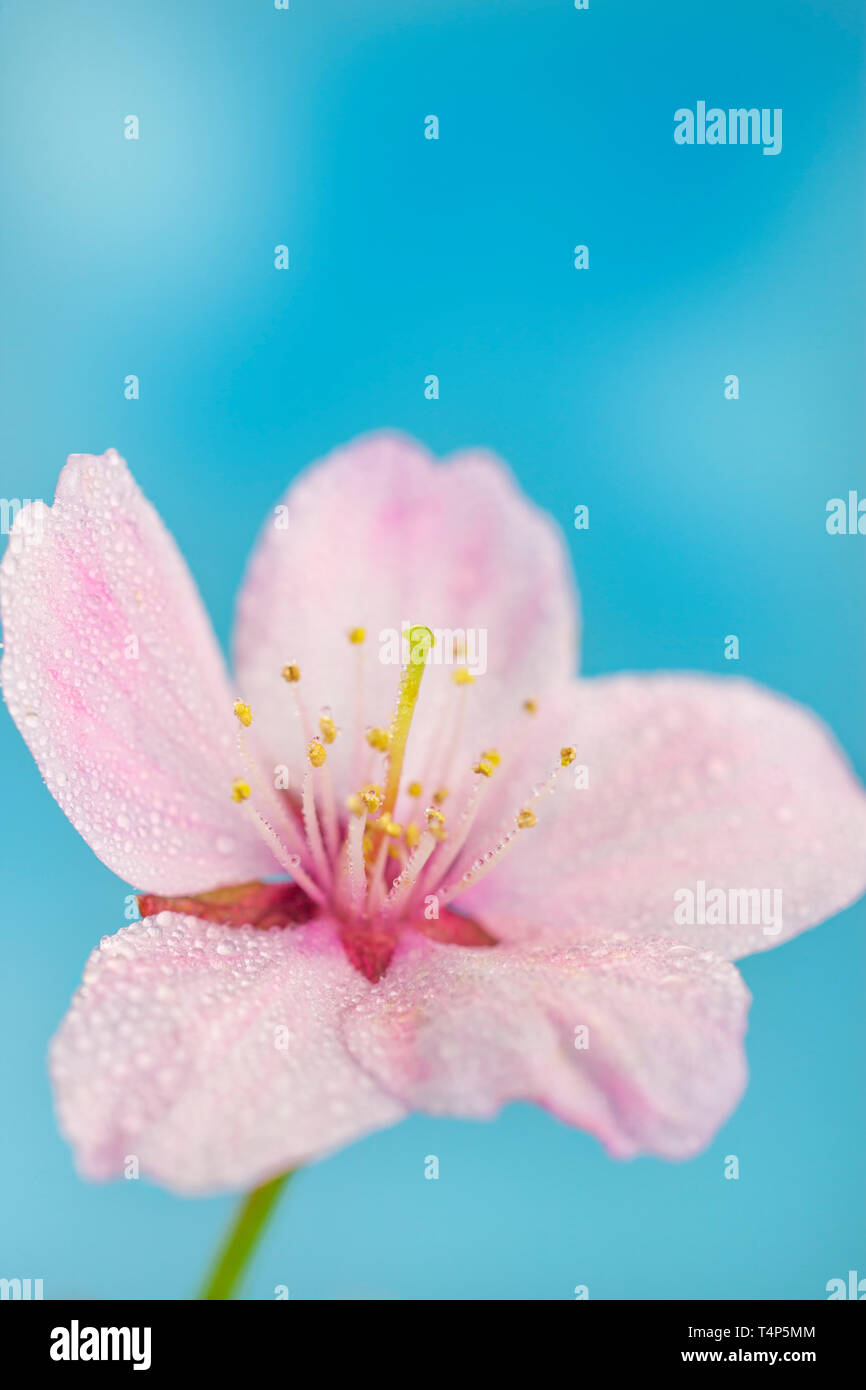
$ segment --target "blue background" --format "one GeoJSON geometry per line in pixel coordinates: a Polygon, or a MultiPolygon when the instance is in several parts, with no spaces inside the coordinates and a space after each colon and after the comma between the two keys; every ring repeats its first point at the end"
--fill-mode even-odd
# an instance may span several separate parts
{"type": "MultiPolygon", "coordinates": [[[[67,453],[118,447],[180,541],[224,640],[246,555],[263,513],[303,464],[360,431],[389,424],[414,432],[438,452],[480,443],[502,452],[532,495],[566,527],[585,604],[584,669],[689,667],[724,673],[723,636],[740,635],[740,670],[817,708],[866,774],[863,538],[826,535],[825,502],[866,484],[863,468],[864,166],[863,10],[861,0],[731,0],[726,6],[593,0],[585,13],[563,0],[296,0],[282,13],[269,0],[58,3],[6,0],[0,11],[4,315],[0,493],[49,499],[67,453]],[[783,149],[676,147],[672,112],[697,103],[784,108],[783,149]],[[574,244],[590,245],[590,270],[572,268],[574,244]],[[276,244],[290,245],[292,270],[273,269],[276,244]],[[570,526],[576,504],[590,506],[590,531],[570,526]],[[124,400],[126,374],[140,375],[141,400],[124,400]],[[724,376],[740,375],[740,400],[724,400],[724,376]],[[423,139],[424,116],[440,117],[440,141],[423,139]],[[123,139],[125,115],[139,115],[140,141],[123,139]],[[426,374],[440,375],[441,399],[424,400],[426,374]]],[[[743,1103],[704,1156],[685,1164],[609,1161],[595,1141],[524,1105],[486,1126],[416,1117],[303,1172],[282,1204],[245,1289],[260,1298],[286,1283],[293,1298],[568,1298],[584,1283],[593,1297],[823,1297],[826,1280],[866,1266],[863,1215],[863,904],[820,929],[743,965],[755,997],[749,1040],[751,1082],[743,1103]],[[724,1155],[740,1156],[740,1181],[723,1180],[724,1155]],[[425,1155],[440,1156],[440,1181],[423,1179],[425,1155]]],[[[53,1123],[44,1052],[94,943],[123,924],[125,886],[95,859],[50,799],[6,715],[0,720],[2,885],[0,1276],[44,1277],[46,1296],[189,1297],[234,1205],[229,1198],[184,1202],[139,1181],[94,1188],[79,1181],[53,1123]]]]}

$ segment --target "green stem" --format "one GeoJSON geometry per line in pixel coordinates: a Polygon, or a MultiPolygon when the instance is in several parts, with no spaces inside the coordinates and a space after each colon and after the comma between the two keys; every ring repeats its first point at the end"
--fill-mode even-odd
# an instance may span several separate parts
{"type": "Polygon", "coordinates": [[[292,1175],[290,1171],[250,1191],[244,1200],[212,1267],[200,1296],[201,1300],[229,1300],[260,1237],[282,1189],[292,1175]]]}

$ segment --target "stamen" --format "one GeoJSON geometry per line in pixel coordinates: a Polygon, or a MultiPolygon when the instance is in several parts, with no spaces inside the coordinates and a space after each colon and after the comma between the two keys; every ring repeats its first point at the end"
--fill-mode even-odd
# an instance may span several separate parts
{"type": "Polygon", "coordinates": [[[368,729],[366,733],[366,740],[370,747],[383,752],[387,751],[389,744],[389,735],[388,730],[380,727],[374,727],[368,729]]]}
{"type": "MultiPolygon", "coordinates": [[[[309,760],[316,773],[314,786],[318,795],[329,856],[332,862],[336,860],[339,842],[338,820],[330,769],[326,766],[327,754],[324,745],[317,738],[309,742],[307,751],[309,760]]],[[[328,724],[329,716],[323,716],[323,721],[328,724]]],[[[334,739],[336,736],[336,727],[334,726],[334,739]]]]}
{"type": "Polygon", "coordinates": [[[379,809],[382,803],[383,797],[382,788],[375,784],[366,784],[361,790],[358,797],[369,814],[375,814],[379,809]]]}
{"type": "Polygon", "coordinates": [[[239,803],[245,801],[250,797],[251,791],[249,784],[240,778],[235,778],[232,783],[232,796],[234,801],[239,803]]]}
{"type": "Polygon", "coordinates": [[[326,856],[316,809],[313,784],[313,771],[308,769],[304,778],[302,794],[302,811],[305,831],[315,867],[323,883],[330,883],[332,878],[331,869],[326,856]]]}
{"type": "Polygon", "coordinates": [[[325,764],[327,757],[327,753],[325,748],[319,740],[314,739],[309,742],[307,751],[308,758],[313,767],[318,768],[325,764]]]}
{"type": "Polygon", "coordinates": [[[271,849],[276,860],[289,875],[307,894],[310,898],[322,907],[327,905],[326,897],[317,884],[303,869],[299,855],[290,853],[271,824],[255,809],[250,801],[244,800],[244,808],[271,849]]]}
{"type": "MultiPolygon", "coordinates": [[[[252,712],[250,706],[239,699],[233,707],[240,726],[237,731],[237,739],[239,751],[248,773],[249,782],[242,779],[235,779],[234,787],[247,786],[247,798],[251,795],[250,782],[255,786],[257,798],[267,805],[269,812],[281,826],[284,832],[294,844],[294,852],[304,852],[306,848],[298,828],[272,786],[262,777],[260,767],[250,752],[244,734],[244,729],[249,728],[252,722],[252,712]]],[[[235,800],[246,799],[235,794],[235,800]]]]}
{"type": "Polygon", "coordinates": [[[353,754],[354,781],[358,782],[362,778],[364,759],[364,745],[365,667],[365,646],[366,630],[362,627],[354,627],[347,632],[349,643],[357,649],[355,705],[355,722],[353,754]]]}
{"type": "Polygon", "coordinates": [[[504,855],[515,841],[522,828],[518,823],[492,849],[477,859],[457,882],[437,891],[438,902],[441,907],[472,886],[498,865],[504,855]]]}
{"type": "Polygon", "coordinates": [[[422,892],[432,891],[436,881],[441,882],[445,874],[450,870],[464,846],[476,817],[489,781],[484,776],[476,776],[463,809],[452,829],[450,838],[440,850],[427,873],[422,892]]]}
{"type": "Polygon", "coordinates": [[[556,783],[562,774],[563,770],[572,764],[577,756],[577,749],[572,746],[565,746],[560,751],[559,761],[545,781],[536,785],[533,789],[531,798],[528,804],[528,809],[539,802],[544,796],[552,792],[556,783]]]}
{"type": "Polygon", "coordinates": [[[383,913],[392,916],[403,906],[417,881],[421,871],[435,848],[436,842],[430,831],[423,831],[419,841],[402,871],[394,880],[382,908],[383,913]]]}
{"type": "Polygon", "coordinates": [[[339,731],[331,715],[324,712],[320,715],[319,722],[319,729],[323,742],[328,745],[333,744],[336,740],[339,731]]]}
{"type": "MultiPolygon", "coordinates": [[[[577,750],[572,746],[564,746],[560,751],[559,762],[545,782],[536,787],[529,803],[516,814],[514,827],[489,851],[475,861],[457,882],[437,891],[440,907],[471,886],[498,864],[503,856],[515,841],[519,831],[533,827],[538,823],[533,807],[545,794],[551,792],[563,769],[571,765],[577,757],[577,750]]],[[[454,861],[453,857],[445,867],[437,868],[440,879],[454,861]]]]}
{"type": "Polygon", "coordinates": [[[365,817],[363,813],[363,805],[358,798],[361,809],[360,814],[353,812],[350,817],[346,843],[346,858],[350,905],[353,915],[358,916],[362,915],[365,903],[367,887],[363,843],[365,827],[365,817]]]}
{"type": "Polygon", "coordinates": [[[368,890],[367,907],[368,915],[375,915],[380,906],[385,894],[383,871],[389,844],[388,836],[378,831],[376,837],[365,837],[365,854],[369,864],[368,875],[368,890]]]}
{"type": "Polygon", "coordinates": [[[385,893],[384,867],[386,859],[392,854],[394,842],[402,837],[404,827],[393,821],[387,813],[383,813],[372,823],[375,833],[370,843],[367,859],[372,861],[368,876],[369,889],[368,894],[368,911],[371,916],[380,910],[385,893]]]}
{"type": "MultiPolygon", "coordinates": [[[[469,688],[474,682],[474,677],[462,666],[453,672],[452,679],[459,688],[459,694],[454,698],[452,714],[444,729],[444,741],[440,746],[440,755],[444,753],[445,757],[443,783],[446,787],[454,781],[455,771],[459,761],[463,755],[462,745],[469,695],[469,688]]],[[[492,774],[492,765],[488,775],[492,774]]]]}
{"type": "Polygon", "coordinates": [[[250,706],[243,701],[239,699],[234,702],[233,712],[241,724],[245,727],[249,727],[252,722],[252,714],[250,706]]]}
{"type": "Polygon", "coordinates": [[[382,830],[385,835],[393,839],[399,839],[403,833],[403,827],[398,823],[390,819],[387,815],[383,815],[377,823],[378,827],[382,830]]]}
{"type": "Polygon", "coordinates": [[[571,765],[577,757],[577,749],[572,746],[564,746],[560,751],[559,762],[553,769],[545,781],[535,786],[529,804],[530,808],[537,803],[546,795],[552,792],[564,769],[571,765]]]}
{"type": "Polygon", "coordinates": [[[300,667],[295,663],[288,663],[282,669],[281,675],[290,687],[296,714],[300,722],[304,739],[309,742],[313,736],[312,727],[305,706],[298,689],[301,676],[300,667]]]}

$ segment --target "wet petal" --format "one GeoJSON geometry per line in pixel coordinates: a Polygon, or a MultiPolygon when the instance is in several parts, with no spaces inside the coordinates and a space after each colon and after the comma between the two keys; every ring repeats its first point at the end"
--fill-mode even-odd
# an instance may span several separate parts
{"type": "Polygon", "coordinates": [[[5,700],[54,798],[97,854],[117,875],[143,888],[165,893],[194,891],[277,871],[274,859],[230,798],[231,778],[239,773],[231,695],[222,659],[194,585],[176,545],[115,452],[100,456],[72,455],[62,471],[53,507],[37,504],[19,515],[0,573],[4,643],[2,677],[5,700]]]}
{"type": "Polygon", "coordinates": [[[509,1101],[532,1100],[568,1123],[593,1133],[619,1158],[646,1151],[669,1158],[689,1157],[704,1147],[738,1101],[747,1077],[742,1043],[750,997],[734,965],[670,940],[547,936],[531,943],[475,950],[441,945],[414,934],[404,939],[376,992],[363,997],[345,1019],[346,1038],[362,1066],[386,1088],[416,1110],[474,1118],[490,1117],[509,1101]]]}
{"type": "Polygon", "coordinates": [[[319,920],[291,930],[228,927],[164,912],[107,937],[90,958],[82,984],[52,1046],[51,1069],[61,1126],[86,1177],[104,1179],[119,1175],[129,1155],[137,1157],[141,1173],[181,1193],[198,1193],[250,1187],[402,1117],[403,1109],[366,1075],[346,1049],[339,1032],[340,1015],[373,988],[349,963],[332,924],[319,920]]]}
{"type": "Polygon", "coordinates": [[[539,923],[549,927],[626,930],[637,935],[661,933],[732,958],[771,947],[847,907],[866,890],[866,795],[832,736],[810,711],[745,680],[665,674],[620,676],[579,682],[541,708],[530,738],[513,768],[502,768],[498,801],[489,800],[474,830],[473,853],[494,841],[506,807],[523,805],[527,790],[552,763],[550,743],[573,743],[578,759],[560,778],[553,795],[536,804],[538,826],[523,833],[497,870],[453,905],[480,919],[498,937],[515,938],[539,923]],[[684,922],[691,892],[698,918],[701,885],[723,892],[725,920],[684,922]]]}
{"type": "Polygon", "coordinates": [[[479,676],[468,701],[465,746],[477,753],[520,709],[521,700],[573,674],[576,658],[575,599],[559,534],[549,521],[522,496],[499,461],[484,453],[460,453],[440,464],[411,440],[395,434],[376,434],[340,449],[291,485],[278,512],[265,525],[241,595],[235,646],[239,679],[270,760],[297,768],[302,761],[302,734],[292,723],[292,701],[279,672],[288,661],[301,666],[300,691],[314,719],[322,706],[331,707],[343,733],[328,758],[344,786],[355,727],[358,650],[346,640],[349,628],[365,628],[364,723],[387,726],[393,707],[400,667],[390,662],[385,634],[419,623],[444,632],[426,675],[407,760],[407,775],[420,776],[429,742],[441,729],[456,694],[452,682],[451,645],[445,633],[467,632],[467,653],[479,676]]]}

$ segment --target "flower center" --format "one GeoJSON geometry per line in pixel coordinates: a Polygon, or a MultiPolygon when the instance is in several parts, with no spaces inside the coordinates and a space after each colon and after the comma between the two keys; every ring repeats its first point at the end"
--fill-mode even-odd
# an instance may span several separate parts
{"type": "MultiPolygon", "coordinates": [[[[263,777],[243,738],[253,719],[251,708],[240,698],[235,704],[240,753],[248,775],[234,779],[232,794],[270,846],[278,862],[312,902],[354,928],[376,927],[387,931],[414,920],[436,921],[441,911],[497,866],[522,832],[537,825],[535,804],[552,790],[557,777],[577,757],[574,747],[562,747],[555,767],[545,781],[535,787],[527,803],[515,809],[500,839],[480,855],[470,856],[466,847],[476,816],[503,759],[496,748],[484,749],[471,765],[471,777],[458,778],[464,797],[453,817],[443,811],[459,751],[466,704],[474,678],[465,665],[457,665],[452,672],[454,691],[450,722],[446,718],[428,756],[428,772],[424,779],[409,781],[403,798],[409,818],[405,826],[394,819],[402,792],[407,743],[418,706],[425,671],[435,639],[429,627],[414,626],[405,634],[408,650],[389,727],[365,727],[357,718],[353,764],[360,785],[338,809],[328,761],[328,750],[340,734],[330,709],[322,709],[315,729],[300,693],[301,670],[295,661],[284,666],[281,674],[291,690],[306,743],[307,768],[299,798],[277,792],[263,777]],[[424,785],[435,788],[425,807],[424,785]]],[[[358,696],[363,688],[364,628],[353,628],[347,636],[359,653],[358,696]]],[[[522,718],[535,714],[536,701],[525,700],[522,718]]]]}

